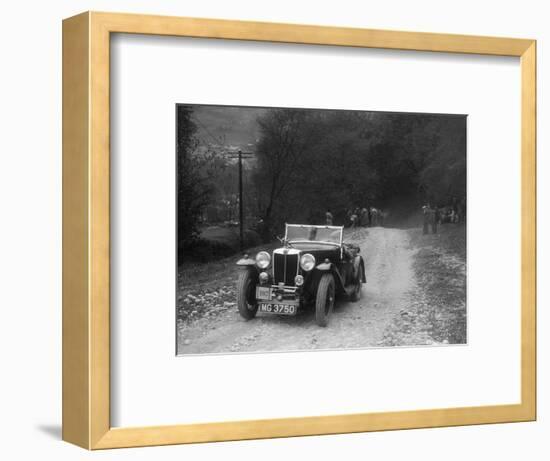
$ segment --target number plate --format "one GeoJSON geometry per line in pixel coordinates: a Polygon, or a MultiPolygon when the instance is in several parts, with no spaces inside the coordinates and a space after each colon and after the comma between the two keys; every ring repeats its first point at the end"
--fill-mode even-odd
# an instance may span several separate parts
{"type": "Polygon", "coordinates": [[[260,312],[276,314],[283,315],[296,315],[296,311],[297,307],[296,305],[280,304],[266,303],[259,303],[259,310],[260,312]]]}
{"type": "Polygon", "coordinates": [[[271,288],[267,287],[259,287],[258,285],[257,290],[257,298],[260,299],[267,300],[271,300],[271,288]]]}

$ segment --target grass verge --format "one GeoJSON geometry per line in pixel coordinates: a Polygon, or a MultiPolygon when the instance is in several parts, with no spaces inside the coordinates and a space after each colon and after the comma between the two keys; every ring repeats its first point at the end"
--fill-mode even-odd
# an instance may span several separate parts
{"type": "Polygon", "coordinates": [[[421,229],[409,229],[410,243],[416,250],[413,266],[417,283],[411,294],[411,305],[401,311],[386,330],[380,345],[391,346],[442,344],[465,344],[467,340],[466,277],[466,225],[447,224],[440,227],[438,234],[423,235],[421,229]]]}

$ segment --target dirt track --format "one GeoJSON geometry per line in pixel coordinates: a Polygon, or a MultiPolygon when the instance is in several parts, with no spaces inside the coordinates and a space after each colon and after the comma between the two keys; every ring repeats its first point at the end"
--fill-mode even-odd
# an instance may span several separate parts
{"type": "Polygon", "coordinates": [[[246,321],[240,317],[235,307],[226,302],[225,309],[218,308],[215,315],[206,315],[178,327],[178,354],[185,354],[304,350],[313,349],[353,348],[382,345],[384,332],[396,315],[411,304],[411,297],[417,285],[413,268],[413,257],[415,250],[411,248],[409,236],[406,230],[377,227],[346,232],[346,241],[358,244],[366,264],[367,284],[363,285],[360,301],[353,303],[342,299],[337,304],[327,328],[322,328],[316,325],[313,312],[304,312],[295,317],[288,317],[259,314],[254,320],[246,321]]]}

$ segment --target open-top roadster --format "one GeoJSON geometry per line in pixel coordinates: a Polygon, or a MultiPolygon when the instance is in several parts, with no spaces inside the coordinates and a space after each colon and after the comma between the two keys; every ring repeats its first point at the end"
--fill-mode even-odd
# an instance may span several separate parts
{"type": "Polygon", "coordinates": [[[326,326],[334,307],[336,296],[344,296],[353,301],[357,301],[360,297],[362,284],[366,282],[364,265],[358,246],[343,242],[343,227],[287,224],[281,247],[274,250],[272,254],[262,250],[252,258],[246,254],[236,263],[240,268],[237,285],[237,304],[241,316],[247,320],[255,317],[258,311],[266,313],[285,315],[296,315],[299,309],[314,306],[316,322],[321,326],[326,326]]]}

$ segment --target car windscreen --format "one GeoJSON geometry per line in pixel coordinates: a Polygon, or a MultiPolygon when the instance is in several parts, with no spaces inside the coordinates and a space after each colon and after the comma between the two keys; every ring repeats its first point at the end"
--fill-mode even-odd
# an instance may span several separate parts
{"type": "Polygon", "coordinates": [[[323,242],[339,244],[341,243],[341,238],[342,230],[341,228],[326,226],[313,226],[291,225],[287,225],[286,230],[286,239],[291,242],[294,241],[306,241],[323,242]]]}

